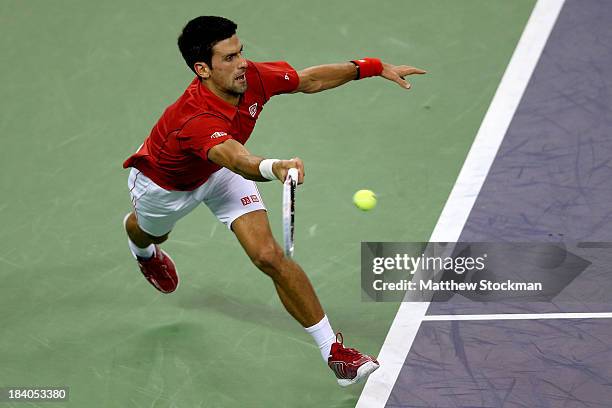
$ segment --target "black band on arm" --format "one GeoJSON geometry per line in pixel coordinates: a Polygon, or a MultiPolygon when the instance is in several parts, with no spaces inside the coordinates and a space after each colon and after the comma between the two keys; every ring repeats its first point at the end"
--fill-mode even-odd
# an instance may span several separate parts
{"type": "Polygon", "coordinates": [[[358,64],[354,61],[350,61],[351,63],[355,65],[356,69],[356,75],[355,80],[359,80],[360,78],[360,68],[358,64]]]}

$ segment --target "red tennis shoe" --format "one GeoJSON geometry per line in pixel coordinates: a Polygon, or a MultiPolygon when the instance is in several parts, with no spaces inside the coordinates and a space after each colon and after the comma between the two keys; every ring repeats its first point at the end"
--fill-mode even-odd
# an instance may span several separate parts
{"type": "Polygon", "coordinates": [[[156,245],[155,246],[155,255],[149,259],[136,258],[141,271],[144,276],[155,288],[164,293],[171,293],[177,289],[179,281],[175,265],[173,261],[168,254],[156,245]]]}
{"type": "Polygon", "coordinates": [[[345,348],[343,345],[343,335],[339,332],[336,336],[336,342],[332,344],[330,355],[328,359],[328,364],[337,377],[338,384],[344,387],[356,383],[370,374],[380,367],[377,360],[371,356],[365,355],[353,348],[345,348]]]}

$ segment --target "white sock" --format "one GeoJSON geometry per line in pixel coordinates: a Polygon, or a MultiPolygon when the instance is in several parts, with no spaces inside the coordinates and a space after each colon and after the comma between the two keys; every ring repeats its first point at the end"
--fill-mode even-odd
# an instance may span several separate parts
{"type": "MultiPolygon", "coordinates": [[[[128,245],[132,254],[136,259],[139,258],[148,259],[152,257],[155,253],[155,246],[152,244],[145,248],[141,248],[137,246],[131,240],[128,235],[128,245]]],[[[125,215],[123,220],[124,228],[125,228],[128,219],[131,213],[125,215]]]]}
{"type": "Polygon", "coordinates": [[[331,346],[335,341],[336,337],[334,331],[333,331],[326,315],[325,315],[321,321],[314,325],[305,329],[313,338],[315,342],[319,348],[323,359],[326,364],[330,354],[331,346]]]}
{"type": "Polygon", "coordinates": [[[134,257],[137,258],[149,259],[150,258],[155,254],[155,246],[152,244],[145,248],[141,248],[137,246],[128,238],[128,244],[131,251],[134,257]]]}

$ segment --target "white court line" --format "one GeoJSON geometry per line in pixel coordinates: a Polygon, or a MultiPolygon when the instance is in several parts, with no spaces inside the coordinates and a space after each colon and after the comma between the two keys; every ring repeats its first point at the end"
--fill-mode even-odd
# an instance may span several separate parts
{"type": "Polygon", "coordinates": [[[496,314],[474,315],[430,315],[422,317],[424,321],[470,321],[485,320],[489,321],[494,320],[531,320],[554,319],[591,319],[612,318],[612,313],[603,312],[591,313],[582,312],[580,313],[568,313],[518,314],[496,314]]]}
{"type": "MultiPolygon", "coordinates": [[[[533,10],[474,141],[449,197],[431,236],[430,242],[456,242],[458,239],[490,168],[551,31],[565,0],[538,0],[533,10]]],[[[395,317],[378,357],[381,367],[370,376],[357,403],[356,408],[382,408],[386,403],[426,313],[430,303],[402,302],[395,317]]]]}

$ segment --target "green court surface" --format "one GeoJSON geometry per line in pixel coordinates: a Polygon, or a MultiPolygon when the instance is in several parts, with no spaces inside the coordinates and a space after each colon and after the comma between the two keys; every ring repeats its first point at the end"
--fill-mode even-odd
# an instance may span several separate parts
{"type": "MultiPolygon", "coordinates": [[[[255,154],[270,157],[300,156],[306,163],[307,179],[298,192],[296,259],[308,272],[335,329],[343,331],[347,345],[375,354],[379,351],[398,304],[361,302],[359,271],[360,241],[427,241],[531,10],[534,1],[392,1],[379,4],[370,1],[314,2],[166,1],[3,1],[0,10],[3,51],[0,170],[0,281],[0,387],[48,385],[70,386],[70,402],[42,404],[0,403],[0,406],[139,407],[353,407],[363,386],[341,390],[308,335],[282,308],[270,280],[251,265],[231,233],[203,207],[179,223],[165,247],[177,263],[183,281],[177,293],[163,296],[145,282],[127,248],[121,220],[130,207],[123,161],[139,146],[165,107],[177,98],[192,78],[176,47],[177,34],[190,18],[204,14],[224,15],[236,21],[249,58],[256,60],[287,60],[297,68],[373,55],[389,62],[426,68],[428,75],[412,79],[413,89],[408,92],[383,79],[370,79],[320,94],[279,96],[269,102],[247,147],[255,154]],[[359,212],[350,202],[353,192],[364,187],[376,191],[380,204],[370,213],[359,212]]],[[[275,233],[280,236],[280,183],[261,185],[275,233]]]]}

